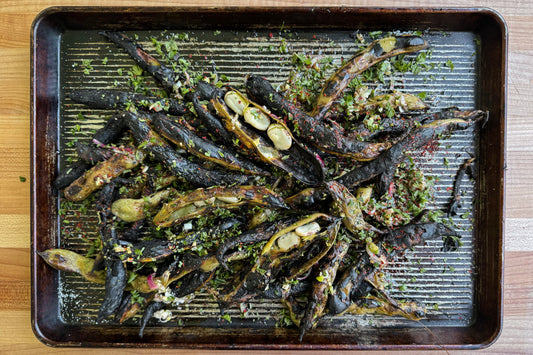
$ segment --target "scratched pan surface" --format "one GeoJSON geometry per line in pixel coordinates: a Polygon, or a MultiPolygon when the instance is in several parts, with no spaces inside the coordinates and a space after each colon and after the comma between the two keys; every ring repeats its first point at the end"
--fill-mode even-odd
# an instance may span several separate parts
{"type": "MultiPolygon", "coordinates": [[[[488,346],[499,334],[501,323],[501,296],[505,103],[505,25],[497,15],[487,10],[474,10],[294,9],[192,9],[188,10],[68,8],[50,9],[37,18],[32,35],[32,267],[33,305],[32,322],[36,335],[45,343],[58,346],[149,346],[215,348],[319,348],[323,349],[422,348],[474,348],[488,346]],[[221,320],[217,305],[206,293],[199,293],[192,302],[174,311],[175,319],[168,323],[151,322],[142,339],[137,336],[137,319],[119,327],[111,322],[94,325],[104,288],[86,282],[77,275],[56,272],[44,264],[34,252],[52,247],[62,247],[84,253],[97,236],[97,217],[92,207],[80,214],[81,204],[64,218],[57,213],[62,197],[49,188],[57,171],[68,166],[75,152],[68,142],[89,140],[91,131],[100,127],[111,111],[91,110],[68,99],[68,93],[80,88],[128,88],[127,72],[134,63],[126,54],[98,34],[101,29],[117,29],[137,37],[147,52],[156,53],[150,37],[162,38],[162,33],[187,33],[190,40],[183,43],[178,52],[195,63],[196,68],[228,76],[232,86],[241,87],[246,73],[260,74],[278,85],[289,76],[291,52],[331,56],[336,63],[351,56],[357,49],[354,33],[365,35],[377,31],[421,30],[432,48],[427,63],[435,63],[434,67],[417,75],[406,73],[393,77],[394,88],[413,93],[425,92],[433,110],[454,106],[464,110],[481,109],[490,111],[490,119],[483,128],[456,132],[429,155],[412,152],[417,165],[436,179],[434,209],[444,209],[449,202],[455,175],[460,165],[472,155],[476,156],[476,180],[464,179],[460,210],[453,222],[462,235],[462,246],[455,252],[441,253],[439,242],[431,241],[408,252],[385,269],[392,282],[391,295],[398,299],[412,299],[427,306],[427,316],[418,323],[399,317],[345,315],[325,318],[299,343],[295,329],[276,327],[276,321],[283,306],[277,302],[253,299],[247,306],[250,311],[243,318],[238,308],[230,309],[231,323],[221,320]],[[290,53],[279,50],[283,38],[290,53]],[[91,67],[87,74],[83,72],[88,60],[91,67]],[[223,26],[230,17],[232,26],[223,26]]],[[[156,83],[147,76],[146,85],[156,88],[156,83]]]]}

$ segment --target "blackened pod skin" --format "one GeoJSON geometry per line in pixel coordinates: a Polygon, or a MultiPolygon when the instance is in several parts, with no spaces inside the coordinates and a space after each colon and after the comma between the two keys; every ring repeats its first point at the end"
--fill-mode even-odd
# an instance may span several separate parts
{"type": "Polygon", "coordinates": [[[193,131],[183,124],[172,120],[162,114],[152,114],[149,116],[152,125],[158,133],[181,148],[198,157],[201,159],[210,161],[227,168],[233,170],[241,171],[250,174],[261,175],[265,176],[271,174],[247,160],[241,157],[232,150],[221,145],[217,145],[210,141],[199,136],[193,131]]]}
{"type": "Polygon", "coordinates": [[[200,270],[196,270],[186,275],[175,284],[173,288],[173,293],[175,297],[179,298],[184,297],[195,292],[197,290],[204,286],[213,276],[215,272],[204,272],[200,270]]]}
{"type": "Polygon", "coordinates": [[[316,187],[314,188],[307,188],[289,197],[285,198],[285,202],[292,208],[299,209],[318,209],[320,204],[326,205],[331,200],[331,196],[324,187],[316,187]]]}
{"type": "Polygon", "coordinates": [[[332,247],[326,256],[319,263],[314,275],[312,286],[311,296],[307,303],[305,311],[299,327],[300,335],[299,339],[301,341],[305,332],[315,326],[322,315],[323,315],[327,305],[328,293],[331,288],[336,277],[337,271],[351,244],[343,240],[339,240],[332,247]]]}
{"type": "Polygon", "coordinates": [[[228,251],[237,246],[246,245],[268,240],[278,231],[296,222],[296,217],[289,217],[280,221],[270,222],[266,222],[261,224],[252,230],[246,231],[227,240],[218,248],[215,255],[220,264],[226,269],[230,270],[226,262],[226,255],[228,251]]]}
{"type": "Polygon", "coordinates": [[[346,269],[334,285],[334,291],[330,296],[327,302],[328,310],[330,314],[335,315],[341,314],[349,308],[354,299],[353,295],[357,294],[366,277],[372,274],[376,269],[366,252],[362,250],[359,260],[351,267],[346,269]]]}
{"type": "Polygon", "coordinates": [[[104,300],[101,305],[98,313],[97,322],[99,322],[111,315],[118,309],[122,300],[122,296],[127,283],[127,273],[121,260],[116,260],[106,259],[105,263],[106,265],[106,276],[104,300]]]}
{"type": "MultiPolygon", "coordinates": [[[[219,140],[228,146],[232,146],[233,142],[233,137],[229,131],[225,127],[219,118],[212,114],[207,107],[200,102],[201,98],[201,94],[197,92],[193,92],[189,97],[198,116],[208,129],[211,135],[215,140],[219,140]]],[[[208,99],[211,99],[210,95],[208,99]]]]}
{"type": "Polygon", "coordinates": [[[245,83],[247,93],[254,100],[260,104],[264,105],[275,114],[283,118],[289,126],[293,127],[294,134],[308,143],[313,145],[325,152],[339,156],[351,157],[355,159],[363,161],[375,159],[380,154],[391,146],[391,142],[381,142],[375,143],[362,141],[355,135],[348,135],[340,125],[333,121],[325,120],[321,120],[311,116],[301,110],[278,93],[266,79],[255,75],[249,75],[245,83]]]}
{"type": "Polygon", "coordinates": [[[76,142],[75,147],[79,158],[84,161],[91,164],[95,164],[99,162],[110,158],[113,154],[112,150],[99,147],[95,145],[85,144],[80,142],[76,142]]]}
{"type": "Polygon", "coordinates": [[[250,180],[250,176],[227,171],[209,170],[202,166],[191,161],[184,156],[180,154],[156,133],[151,128],[146,121],[146,119],[131,113],[123,113],[121,116],[127,123],[138,146],[142,146],[142,149],[151,154],[154,158],[162,163],[171,173],[182,178],[196,186],[214,186],[238,184],[244,184],[250,180]]]}
{"type": "Polygon", "coordinates": [[[230,218],[222,221],[216,225],[182,235],[178,235],[171,239],[158,239],[144,240],[133,243],[120,240],[117,247],[112,252],[113,256],[118,259],[128,262],[148,262],[157,261],[192,248],[194,246],[199,246],[204,242],[202,239],[205,235],[209,235],[212,240],[216,239],[221,233],[239,225],[242,222],[234,218],[230,218]]]}
{"type": "MultiPolygon", "coordinates": [[[[260,131],[254,128],[239,117],[234,115],[222,100],[211,100],[217,112],[222,118],[226,128],[238,137],[243,146],[247,148],[250,152],[266,163],[276,166],[303,183],[314,186],[319,185],[323,182],[325,173],[322,163],[317,156],[304,145],[293,138],[288,128],[283,129],[291,136],[292,144],[288,150],[281,150],[277,149],[274,143],[260,131]]],[[[284,126],[279,119],[265,110],[255,103],[247,100],[244,95],[235,91],[231,91],[241,97],[249,106],[262,111],[265,115],[269,116],[270,120],[284,126]]]]}
{"type": "Polygon", "coordinates": [[[136,42],[125,35],[126,34],[110,31],[103,31],[99,33],[118,46],[125,50],[138,65],[144,70],[151,74],[165,89],[169,93],[178,93],[180,76],[175,74],[172,68],[165,66],[155,58],[142,49],[136,42]]]}
{"type": "Polygon", "coordinates": [[[137,93],[128,92],[116,90],[102,89],[79,89],[69,94],[69,98],[78,103],[83,104],[91,108],[100,109],[121,110],[125,110],[129,109],[130,105],[134,105],[136,109],[148,110],[153,106],[160,110],[172,115],[179,116],[185,114],[187,110],[186,106],[180,103],[175,100],[163,98],[151,97],[137,93]]]}
{"type": "Polygon", "coordinates": [[[226,91],[212,84],[210,84],[204,81],[199,81],[195,87],[195,91],[198,95],[199,100],[204,100],[208,101],[216,97],[221,98],[223,98],[226,92],[226,91]]]}
{"type": "MultiPolygon", "coordinates": [[[[75,162],[60,172],[54,181],[53,188],[57,190],[62,190],[68,186],[81,176],[93,165],[80,159],[75,162]]],[[[116,117],[111,117],[102,128],[97,131],[93,137],[94,141],[104,144],[109,144],[117,141],[122,135],[126,127],[124,120],[122,120],[116,117]]]]}
{"type": "Polygon", "coordinates": [[[452,215],[456,215],[459,207],[461,196],[461,187],[464,177],[467,172],[473,177],[473,171],[472,164],[476,158],[471,158],[464,162],[459,169],[455,178],[453,190],[453,195],[448,207],[447,212],[448,218],[452,215]]]}
{"type": "Polygon", "coordinates": [[[166,303],[151,301],[147,306],[143,315],[143,316],[140,321],[139,337],[142,338],[144,333],[145,328],[148,323],[148,321],[153,317],[154,313],[164,308],[165,304],[166,303]]]}
{"type": "Polygon", "coordinates": [[[326,113],[333,103],[338,98],[348,85],[354,78],[365,70],[387,58],[401,54],[412,53],[427,48],[428,43],[419,36],[404,35],[406,36],[387,37],[372,42],[369,46],[352,57],[327,80],[320,94],[318,95],[316,105],[311,115],[320,119],[324,117],[326,113]]]}
{"type": "Polygon", "coordinates": [[[444,111],[432,115],[432,121],[428,122],[408,133],[403,135],[401,139],[385,152],[381,154],[378,158],[363,165],[345,174],[338,179],[338,182],[349,188],[353,188],[364,182],[379,176],[380,180],[377,186],[377,192],[380,196],[386,191],[396,168],[405,158],[404,154],[406,151],[418,149],[443,135],[448,134],[456,130],[463,130],[468,128],[480,121],[485,117],[485,113],[481,111],[444,111]]]}
{"type": "Polygon", "coordinates": [[[422,244],[428,240],[440,237],[446,237],[443,242],[443,248],[447,251],[454,250],[458,247],[453,244],[454,238],[460,238],[461,234],[447,226],[441,223],[431,222],[426,223],[419,223],[409,224],[392,229],[387,233],[382,236],[382,241],[396,251],[402,252],[412,247],[413,246],[422,244]]]}
{"type": "Polygon", "coordinates": [[[61,171],[55,179],[53,183],[53,188],[57,190],[61,190],[65,188],[81,176],[93,165],[87,162],[80,159],[61,171]]]}

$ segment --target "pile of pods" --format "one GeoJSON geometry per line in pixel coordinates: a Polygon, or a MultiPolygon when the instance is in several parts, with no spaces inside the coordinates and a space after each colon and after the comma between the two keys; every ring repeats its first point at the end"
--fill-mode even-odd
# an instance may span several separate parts
{"type": "MultiPolygon", "coordinates": [[[[380,140],[357,131],[349,132],[329,114],[352,79],[375,64],[393,56],[419,51],[429,47],[422,37],[410,35],[391,36],[374,41],[347,61],[326,81],[311,112],[305,112],[294,102],[288,100],[264,78],[249,73],[244,84],[245,93],[229,87],[221,88],[204,81],[191,85],[186,96],[180,88],[188,84],[186,75],[174,71],[148,53],[135,41],[120,32],[101,32],[103,36],[127,52],[144,71],[152,75],[168,94],[168,98],[157,98],[115,90],[77,90],[71,93],[70,99],[96,109],[115,110],[115,114],[95,133],[91,144],[77,144],[78,160],[58,174],[53,186],[69,201],[82,201],[90,197],[94,198],[100,236],[98,251],[92,258],[64,249],[49,249],[39,253],[49,265],[60,270],[79,273],[89,281],[106,285],[98,316],[99,322],[112,316],[120,324],[141,311],[140,336],[151,318],[167,321],[172,319],[172,306],[191,298],[197,290],[207,291],[215,297],[222,311],[256,297],[263,299],[280,299],[286,306],[292,323],[299,328],[300,339],[324,316],[348,313],[400,315],[415,320],[424,316],[424,307],[413,302],[398,302],[388,295],[379,276],[383,268],[399,254],[430,239],[443,238],[442,250],[454,250],[458,245],[459,232],[442,223],[429,221],[424,211],[409,218],[406,224],[388,225],[368,214],[365,208],[372,198],[394,193],[395,173],[407,157],[405,152],[420,149],[454,130],[469,128],[486,117],[485,112],[451,110],[429,113],[427,105],[414,95],[400,94],[387,102],[401,106],[406,115],[384,118],[380,140]],[[342,174],[334,175],[326,168],[332,161],[341,166],[342,174]]],[[[380,103],[377,97],[367,103],[370,108],[380,103]]]]}

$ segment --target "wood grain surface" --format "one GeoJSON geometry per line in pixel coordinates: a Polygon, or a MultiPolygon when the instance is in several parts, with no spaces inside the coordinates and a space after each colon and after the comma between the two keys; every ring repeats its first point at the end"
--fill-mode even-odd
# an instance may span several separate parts
{"type": "MultiPolygon", "coordinates": [[[[0,353],[75,353],[94,352],[94,349],[52,349],[39,342],[32,333],[30,314],[30,182],[30,26],[38,13],[49,6],[111,6],[145,6],[148,1],[126,0],[59,1],[39,0],[2,0],[0,4],[0,219],[0,343],[0,353]]],[[[474,1],[454,1],[442,0],[438,2],[418,1],[330,1],[326,3],[317,0],[257,1],[231,0],[204,0],[201,4],[207,6],[323,6],[423,7],[487,7],[498,11],[507,21],[509,36],[508,61],[507,156],[504,298],[504,326],[500,337],[492,346],[479,352],[484,353],[533,353],[533,276],[533,177],[533,120],[530,116],[533,111],[533,42],[530,36],[533,32],[533,1],[474,1]]],[[[199,1],[150,1],[149,5],[164,6],[198,6],[199,1]]],[[[113,349],[100,351],[107,354],[128,352],[138,354],[167,352],[160,350],[113,349]]],[[[174,353],[201,353],[177,349],[174,353]]],[[[453,355],[461,351],[448,351],[453,355]]]]}

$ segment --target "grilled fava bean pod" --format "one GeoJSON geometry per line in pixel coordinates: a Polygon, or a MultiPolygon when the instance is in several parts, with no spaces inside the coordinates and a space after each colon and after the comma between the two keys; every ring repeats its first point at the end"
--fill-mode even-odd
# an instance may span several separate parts
{"type": "Polygon", "coordinates": [[[222,186],[195,190],[163,205],[160,211],[153,217],[153,222],[160,227],[166,227],[180,223],[186,220],[206,214],[217,208],[233,209],[246,204],[262,206],[268,206],[274,208],[286,208],[286,205],[280,196],[264,187],[256,186],[240,186],[226,187],[222,186]]]}
{"type": "Polygon", "coordinates": [[[481,111],[448,111],[435,115],[438,117],[447,117],[442,119],[438,119],[425,123],[402,137],[398,142],[376,159],[365,164],[345,174],[338,179],[338,182],[350,188],[353,188],[361,184],[374,178],[379,177],[377,188],[379,194],[383,194],[386,191],[392,180],[392,176],[397,167],[405,158],[404,152],[420,148],[442,135],[448,134],[456,130],[464,130],[485,118],[485,113],[481,111]],[[457,118],[447,118],[451,115],[457,118]]]}
{"type": "Polygon", "coordinates": [[[449,204],[447,212],[448,216],[457,214],[457,210],[458,210],[461,197],[461,187],[465,174],[469,173],[470,176],[473,176],[472,165],[475,159],[476,158],[472,158],[467,160],[462,164],[457,173],[455,178],[453,190],[453,195],[451,200],[449,204]]]}
{"type": "Polygon", "coordinates": [[[299,339],[302,340],[305,332],[315,326],[320,318],[324,315],[327,305],[328,293],[332,287],[339,267],[351,244],[343,240],[339,240],[332,247],[324,258],[319,264],[313,276],[311,296],[309,301],[307,302],[303,318],[300,322],[299,329],[300,334],[299,339]]]}
{"type": "Polygon", "coordinates": [[[304,249],[315,240],[324,241],[317,253],[305,259],[295,272],[290,273],[290,279],[306,272],[320,260],[324,257],[334,243],[338,232],[340,220],[322,213],[315,213],[277,231],[270,238],[263,247],[257,259],[250,270],[230,293],[219,296],[220,300],[225,303],[242,302],[264,292],[271,281],[281,269],[287,261],[294,261],[299,249],[304,249]]]}
{"type": "Polygon", "coordinates": [[[186,113],[187,109],[185,105],[179,103],[175,100],[163,98],[150,97],[137,93],[133,93],[115,90],[101,89],[79,89],[69,94],[69,98],[90,108],[103,109],[129,110],[133,107],[143,110],[159,111],[163,111],[171,115],[180,116],[186,113]]]}
{"type": "Polygon", "coordinates": [[[211,227],[207,227],[199,230],[177,235],[172,234],[165,239],[157,239],[145,240],[134,243],[123,241],[118,241],[112,251],[114,256],[126,262],[138,262],[142,263],[156,261],[163,259],[171,255],[176,254],[200,245],[205,241],[201,238],[209,238],[208,242],[218,239],[224,232],[237,227],[242,223],[237,218],[231,218],[222,221],[211,227]]]}
{"type": "Polygon", "coordinates": [[[324,179],[324,168],[314,153],[294,138],[288,127],[276,117],[262,107],[251,101],[238,91],[232,90],[225,95],[225,104],[219,99],[213,100],[213,105],[223,120],[227,129],[235,134],[243,145],[252,151],[263,161],[278,167],[297,179],[309,185],[320,185],[324,179]],[[235,114],[229,113],[228,106],[235,114]]]}
{"type": "Polygon", "coordinates": [[[391,57],[401,54],[405,54],[419,51],[428,47],[428,43],[419,36],[405,35],[403,36],[394,36],[382,38],[377,40],[345,62],[326,82],[320,94],[318,95],[316,105],[311,115],[320,118],[324,117],[329,108],[354,78],[365,70],[377,63],[391,57]]]}
{"type": "Polygon", "coordinates": [[[221,245],[218,248],[215,255],[220,264],[229,271],[229,267],[226,262],[226,255],[228,251],[238,246],[243,246],[268,240],[278,231],[287,227],[295,222],[296,218],[294,217],[288,217],[285,219],[279,220],[272,222],[264,222],[253,228],[227,240],[221,245]]]}
{"type": "Polygon", "coordinates": [[[456,250],[458,246],[458,239],[461,238],[461,234],[447,226],[441,223],[431,223],[414,223],[402,226],[392,229],[383,235],[382,238],[383,242],[390,246],[395,250],[403,251],[415,245],[421,245],[425,240],[434,239],[438,237],[443,237],[443,250],[447,251],[456,250]]]}
{"type": "Polygon", "coordinates": [[[133,40],[122,33],[107,31],[103,31],[99,33],[126,51],[135,62],[144,70],[151,74],[165,89],[170,94],[177,93],[182,84],[183,79],[180,75],[175,73],[171,68],[166,66],[147,52],[133,40]]]}
{"type": "Polygon", "coordinates": [[[113,214],[122,220],[128,222],[134,222],[142,219],[146,217],[149,210],[154,208],[163,200],[167,199],[173,191],[170,189],[159,191],[153,194],[138,199],[124,198],[114,201],[111,207],[111,210],[113,214]]]}
{"type": "Polygon", "coordinates": [[[109,159],[99,163],[85,173],[64,190],[66,198],[73,201],[81,201],[88,197],[90,194],[120,175],[126,170],[134,168],[141,163],[145,156],[143,152],[134,148],[125,148],[115,154],[109,159]]]}
{"type": "Polygon", "coordinates": [[[147,119],[132,113],[127,112],[120,115],[126,121],[137,144],[143,150],[147,152],[163,164],[172,173],[195,185],[209,187],[207,186],[221,185],[242,184],[250,180],[249,176],[232,172],[224,172],[217,170],[210,170],[203,166],[191,161],[179,153],[150,127],[147,119]]]}
{"type": "Polygon", "coordinates": [[[343,223],[348,230],[355,236],[358,237],[359,231],[364,230],[369,231],[369,230],[381,232],[364,220],[362,209],[362,206],[370,199],[372,192],[372,188],[363,188],[358,191],[360,198],[356,198],[347,188],[338,182],[334,181],[330,181],[326,183],[327,188],[334,200],[333,207],[339,215],[343,217],[343,223]]]}
{"type": "Polygon", "coordinates": [[[181,123],[172,120],[161,114],[153,114],[149,116],[152,125],[158,133],[170,141],[174,143],[180,148],[184,149],[198,157],[215,163],[232,170],[242,171],[248,174],[263,175],[271,175],[267,171],[255,165],[251,162],[240,156],[232,150],[223,146],[214,144],[214,143],[197,135],[192,129],[181,123]]]}
{"type": "MultiPolygon", "coordinates": [[[[122,136],[126,126],[124,121],[119,119],[116,117],[112,117],[106,121],[105,125],[96,132],[93,137],[93,141],[106,145],[115,142],[122,136]]],[[[61,171],[55,179],[53,185],[54,188],[58,190],[64,189],[77,179],[92,166],[92,162],[88,162],[81,158],[68,167],[61,171]]]]}
{"type": "MultiPolygon", "coordinates": [[[[200,119],[208,129],[210,134],[214,139],[222,142],[228,146],[231,146],[233,138],[231,134],[226,128],[220,119],[213,114],[209,109],[200,102],[201,94],[199,88],[203,86],[200,81],[197,87],[197,91],[192,92],[185,97],[190,99],[193,105],[195,111],[200,119]]],[[[215,95],[213,90],[203,94],[207,96],[207,100],[211,100],[215,95]]],[[[223,99],[223,92],[220,97],[219,98],[223,99]]]]}
{"type": "Polygon", "coordinates": [[[255,75],[249,75],[245,83],[247,94],[254,100],[260,104],[264,105],[275,114],[284,119],[288,125],[294,127],[294,134],[325,152],[339,156],[350,157],[362,161],[370,160],[374,159],[391,146],[392,142],[367,142],[359,140],[356,134],[348,135],[345,131],[338,123],[328,120],[320,120],[302,111],[276,91],[266,79],[255,75]]]}

